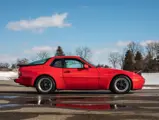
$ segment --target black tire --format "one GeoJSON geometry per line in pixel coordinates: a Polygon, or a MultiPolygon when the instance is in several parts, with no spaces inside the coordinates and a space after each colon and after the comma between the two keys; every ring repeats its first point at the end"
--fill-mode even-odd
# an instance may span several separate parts
{"type": "Polygon", "coordinates": [[[53,78],[52,78],[48,76],[43,76],[39,77],[36,81],[36,82],[35,86],[38,93],[42,94],[46,94],[54,92],[56,90],[56,86],[53,78]]]}
{"type": "Polygon", "coordinates": [[[115,93],[116,94],[122,94],[129,93],[131,89],[131,81],[127,76],[121,75],[116,77],[112,80],[110,87],[111,92],[115,93]]]}

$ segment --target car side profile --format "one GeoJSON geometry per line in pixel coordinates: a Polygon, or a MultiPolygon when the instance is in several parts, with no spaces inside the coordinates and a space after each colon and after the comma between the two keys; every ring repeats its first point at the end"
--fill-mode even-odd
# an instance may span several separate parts
{"type": "Polygon", "coordinates": [[[114,93],[121,94],[127,93],[131,91],[132,90],[141,90],[145,82],[144,78],[139,74],[132,72],[116,69],[108,68],[104,68],[96,67],[87,61],[82,58],[78,56],[56,56],[54,57],[53,57],[37,61],[28,64],[20,65],[19,66],[19,77],[13,81],[15,81],[15,82],[25,86],[31,87],[35,87],[38,93],[43,93],[45,94],[54,92],[57,90],[109,90],[114,93]]]}

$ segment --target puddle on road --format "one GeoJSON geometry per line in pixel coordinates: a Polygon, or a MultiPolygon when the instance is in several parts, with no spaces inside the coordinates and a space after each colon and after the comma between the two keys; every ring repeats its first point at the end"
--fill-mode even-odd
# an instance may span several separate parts
{"type": "Polygon", "coordinates": [[[72,103],[71,102],[67,103],[63,103],[63,101],[58,102],[60,101],[57,100],[47,99],[41,99],[38,101],[26,101],[27,106],[28,105],[32,105],[40,107],[40,106],[43,107],[47,107],[62,108],[76,109],[89,110],[107,110],[120,109],[124,109],[129,108],[129,106],[116,104],[103,103],[99,104],[93,103],[95,104],[87,103],[74,103],[76,102],[72,103]]]}
{"type": "Polygon", "coordinates": [[[14,107],[12,108],[17,107],[21,105],[18,104],[0,104],[0,109],[5,108],[11,108],[14,107]]]}
{"type": "Polygon", "coordinates": [[[0,99],[13,99],[19,97],[17,96],[0,96],[0,99]]]}
{"type": "Polygon", "coordinates": [[[129,106],[124,105],[120,104],[114,104],[107,103],[105,102],[110,101],[109,98],[103,98],[105,97],[99,98],[94,97],[92,98],[88,97],[84,97],[78,98],[80,97],[74,98],[76,97],[70,98],[72,97],[60,98],[55,96],[53,97],[38,96],[34,97],[27,98],[29,97],[7,96],[0,96],[0,99],[6,99],[10,102],[7,104],[0,104],[0,108],[4,110],[11,109],[18,109],[26,107],[48,107],[57,108],[72,109],[89,110],[110,110],[127,109],[131,109],[131,107],[129,106]]]}

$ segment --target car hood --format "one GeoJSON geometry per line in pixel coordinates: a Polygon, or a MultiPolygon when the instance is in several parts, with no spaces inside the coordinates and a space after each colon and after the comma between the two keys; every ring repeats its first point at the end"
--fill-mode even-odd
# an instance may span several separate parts
{"type": "Polygon", "coordinates": [[[132,74],[130,75],[135,74],[137,73],[133,72],[132,72],[124,70],[111,68],[97,68],[100,73],[104,73],[102,72],[106,73],[105,72],[109,74],[124,74],[129,75],[132,74]]]}

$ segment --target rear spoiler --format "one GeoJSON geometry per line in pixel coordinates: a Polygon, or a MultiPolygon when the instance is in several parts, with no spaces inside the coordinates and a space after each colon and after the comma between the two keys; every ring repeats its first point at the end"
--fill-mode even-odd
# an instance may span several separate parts
{"type": "Polygon", "coordinates": [[[17,64],[17,67],[29,66],[31,65],[28,64],[17,64]]]}
{"type": "Polygon", "coordinates": [[[43,65],[41,64],[17,64],[17,67],[23,67],[32,66],[43,65]]]}
{"type": "Polygon", "coordinates": [[[142,75],[142,70],[138,71],[136,71],[134,72],[140,75],[142,75]]]}

